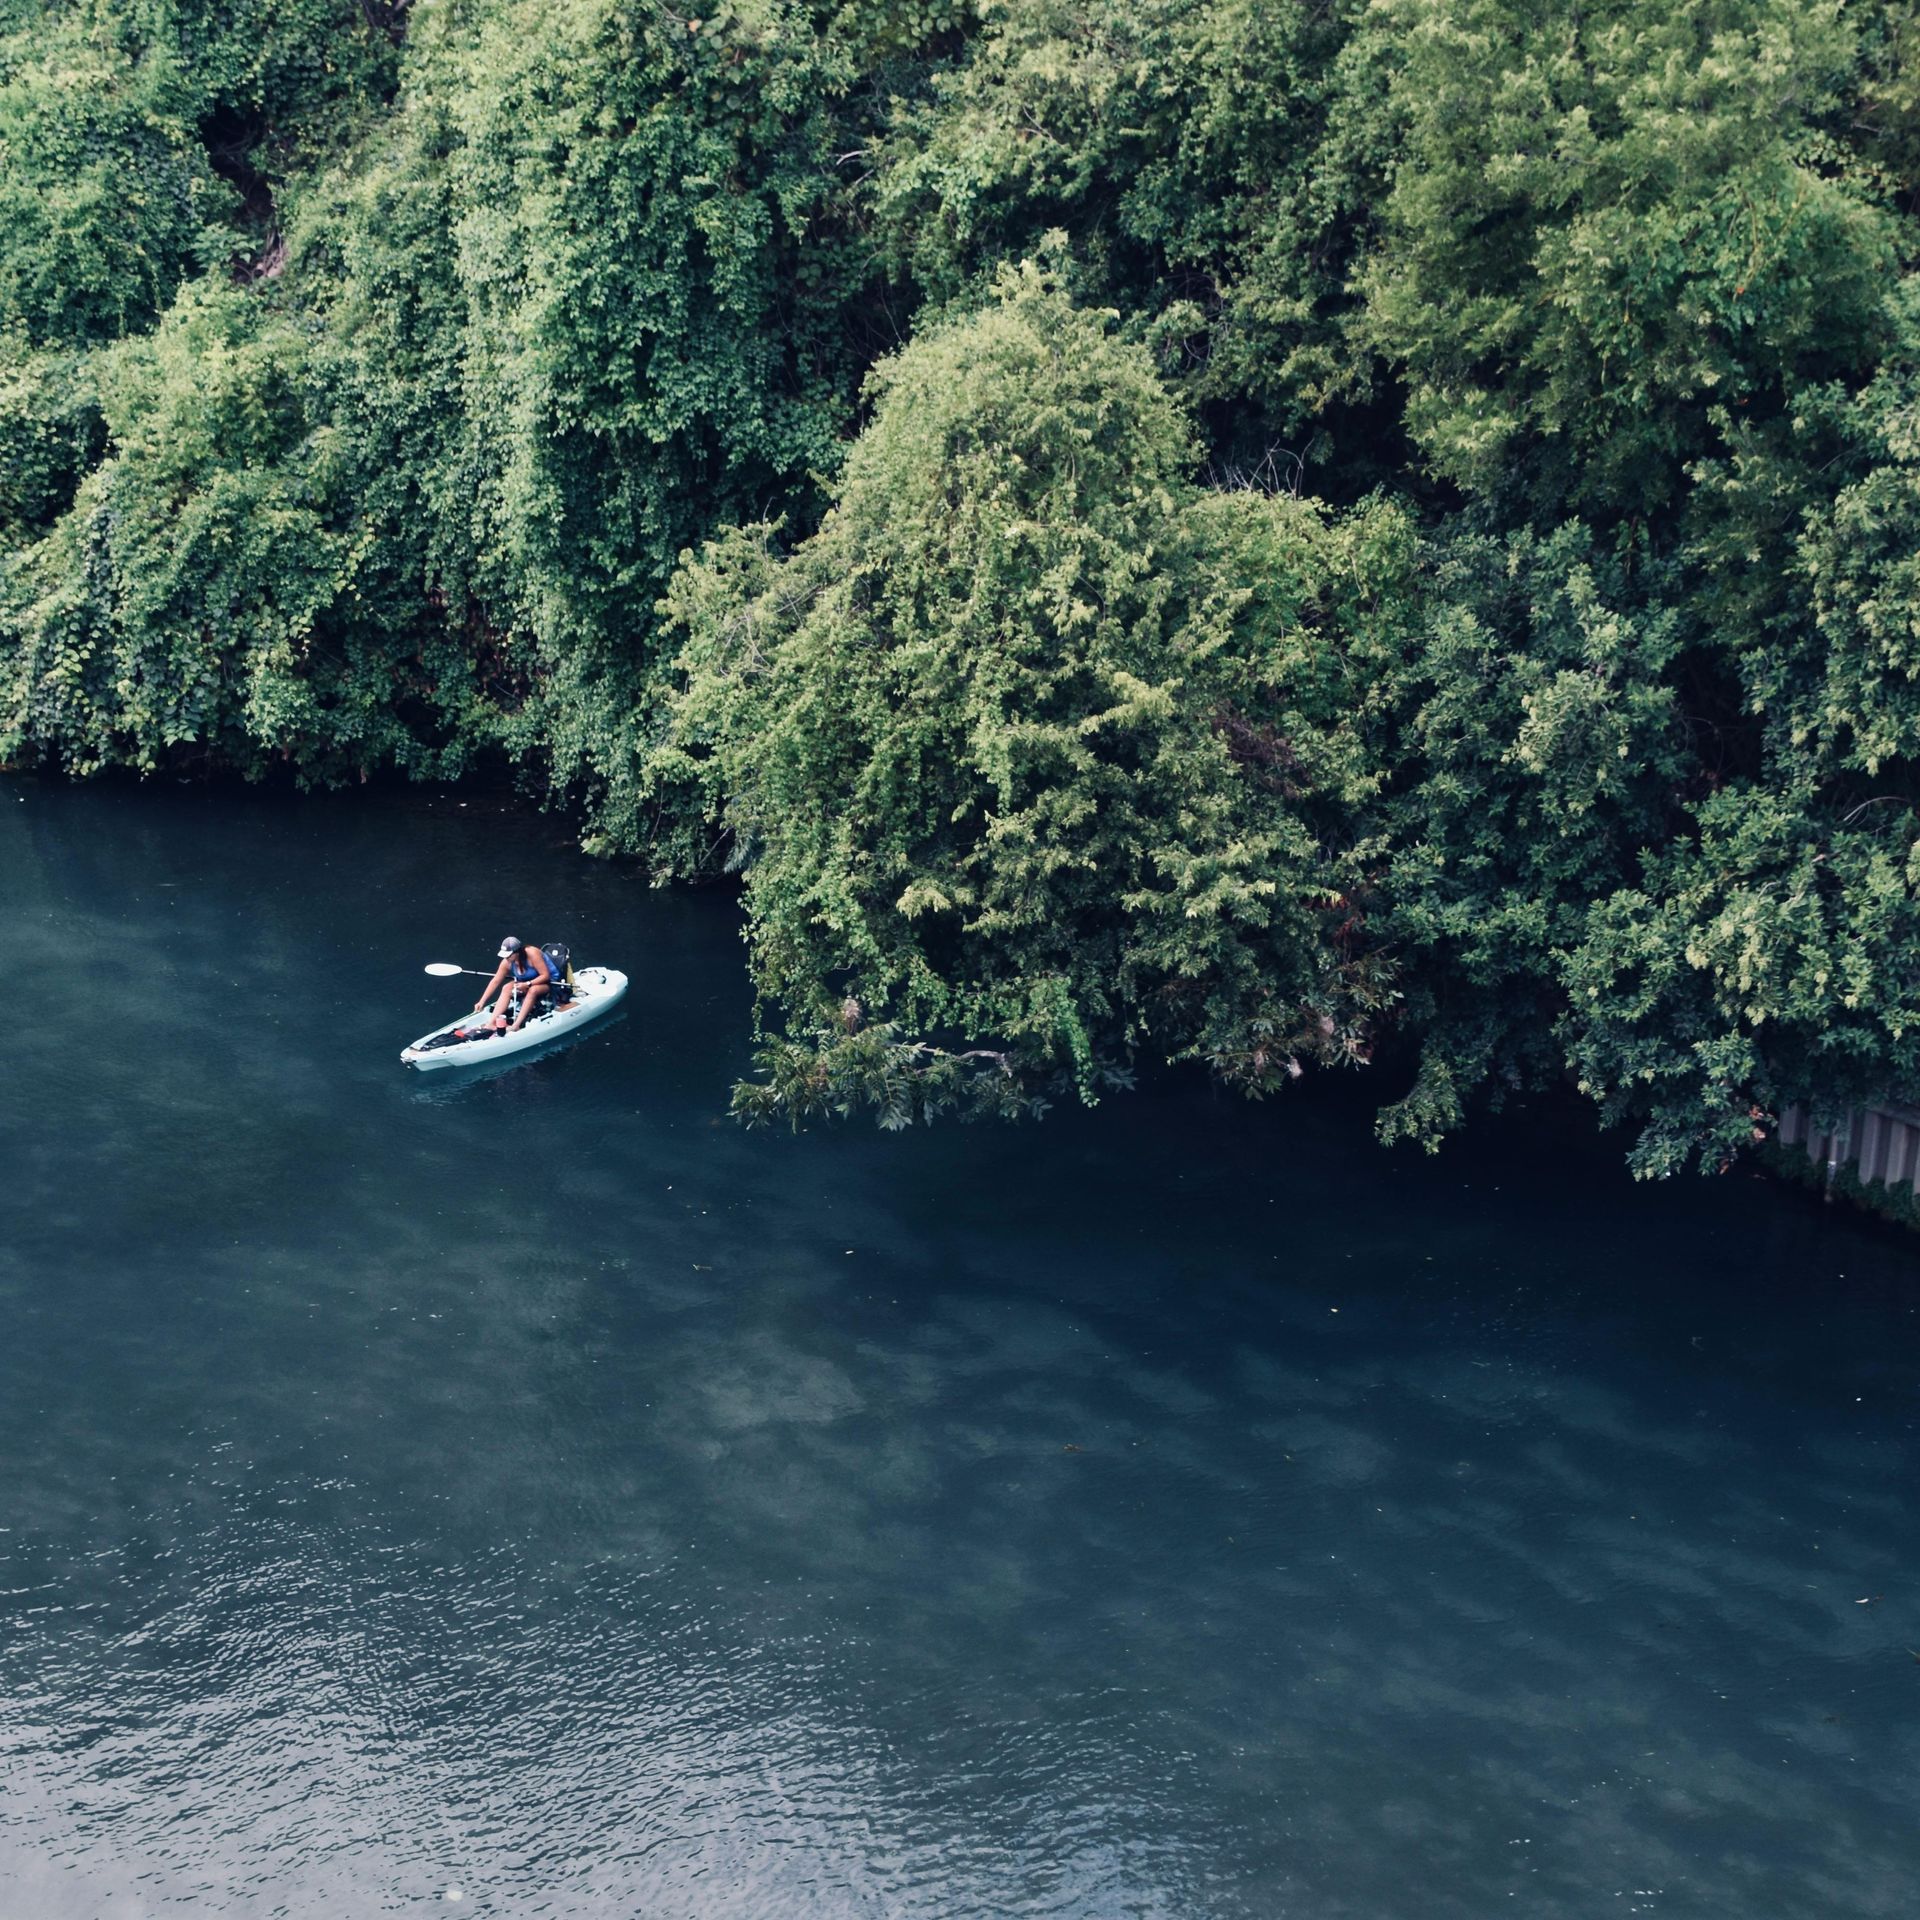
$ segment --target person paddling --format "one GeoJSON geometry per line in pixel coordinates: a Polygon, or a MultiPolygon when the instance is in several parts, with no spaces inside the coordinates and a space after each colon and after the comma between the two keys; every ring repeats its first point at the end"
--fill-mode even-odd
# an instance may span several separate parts
{"type": "Polygon", "coordinates": [[[502,941],[499,951],[499,965],[474,1008],[483,1012],[498,991],[498,1000],[491,1025],[516,1032],[535,1011],[542,998],[553,996],[554,972],[542,948],[510,935],[502,941]],[[517,1013],[508,1026],[508,1008],[517,994],[519,1003],[517,1013]]]}

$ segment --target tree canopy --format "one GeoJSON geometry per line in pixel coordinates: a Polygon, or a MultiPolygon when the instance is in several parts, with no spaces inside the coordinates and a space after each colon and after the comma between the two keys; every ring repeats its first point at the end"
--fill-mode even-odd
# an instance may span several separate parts
{"type": "Polygon", "coordinates": [[[448,779],[489,760],[572,812],[588,845],[672,879],[739,874],[766,1049],[742,1113],[1028,1111],[1122,1085],[1143,1059],[1196,1060],[1255,1096],[1322,1064],[1370,1068],[1386,1137],[1437,1144],[1480,1100],[1567,1080],[1631,1130],[1637,1171],[1724,1166],[1796,1099],[1821,1110],[1920,1088],[1920,431],[1920,11],[1831,0],[1326,0],[729,0],[709,11],[616,0],[0,0],[0,759],[59,768],[448,779]]]}

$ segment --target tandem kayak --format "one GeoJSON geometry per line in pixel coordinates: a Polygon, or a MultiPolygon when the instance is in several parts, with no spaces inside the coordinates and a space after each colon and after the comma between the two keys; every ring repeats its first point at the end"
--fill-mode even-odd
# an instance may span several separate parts
{"type": "Polygon", "coordinates": [[[425,1035],[401,1051],[402,1063],[423,1071],[495,1061],[568,1034],[617,1005],[628,988],[628,976],[616,970],[599,967],[575,969],[572,999],[567,1004],[536,1013],[517,1032],[488,1031],[471,1012],[425,1035]],[[472,1029],[473,1038],[448,1039],[464,1028],[472,1029]]]}

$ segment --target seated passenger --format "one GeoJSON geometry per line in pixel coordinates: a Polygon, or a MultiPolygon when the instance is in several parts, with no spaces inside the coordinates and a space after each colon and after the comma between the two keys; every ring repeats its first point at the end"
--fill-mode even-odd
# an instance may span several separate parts
{"type": "Polygon", "coordinates": [[[541,948],[508,935],[501,944],[497,969],[474,1008],[482,1012],[498,994],[491,1026],[516,1032],[539,1008],[543,998],[558,1001],[561,997],[552,966],[541,948]],[[517,996],[518,1009],[509,1022],[509,1012],[517,996]]]}

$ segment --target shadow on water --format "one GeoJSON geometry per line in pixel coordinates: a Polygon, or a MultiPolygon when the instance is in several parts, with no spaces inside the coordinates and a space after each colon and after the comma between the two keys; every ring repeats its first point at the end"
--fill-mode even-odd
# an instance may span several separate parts
{"type": "Polygon", "coordinates": [[[1178,1073],[1032,1129],[740,1131],[724,1110],[752,1046],[735,908],[727,896],[662,893],[459,801],[307,800],[0,783],[0,884],[12,928],[59,958],[81,1017],[15,1026],[7,1050],[0,1246],[0,1910],[41,1920],[398,1911],[460,1888],[463,1911],[499,1915],[1046,1915],[1411,1920],[1645,1912],[1691,1920],[1906,1916],[1920,1863],[1909,1804],[1920,1748],[1920,1293],[1914,1244],[1746,1177],[1635,1188],[1579,1108],[1544,1101],[1482,1125],[1434,1160],[1373,1147],[1367,1081],[1321,1080],[1254,1110],[1178,1073]],[[409,1075],[394,1056],[445,1012],[422,959],[488,953],[509,926],[631,973],[622,1013],[492,1068],[409,1075]]]}

